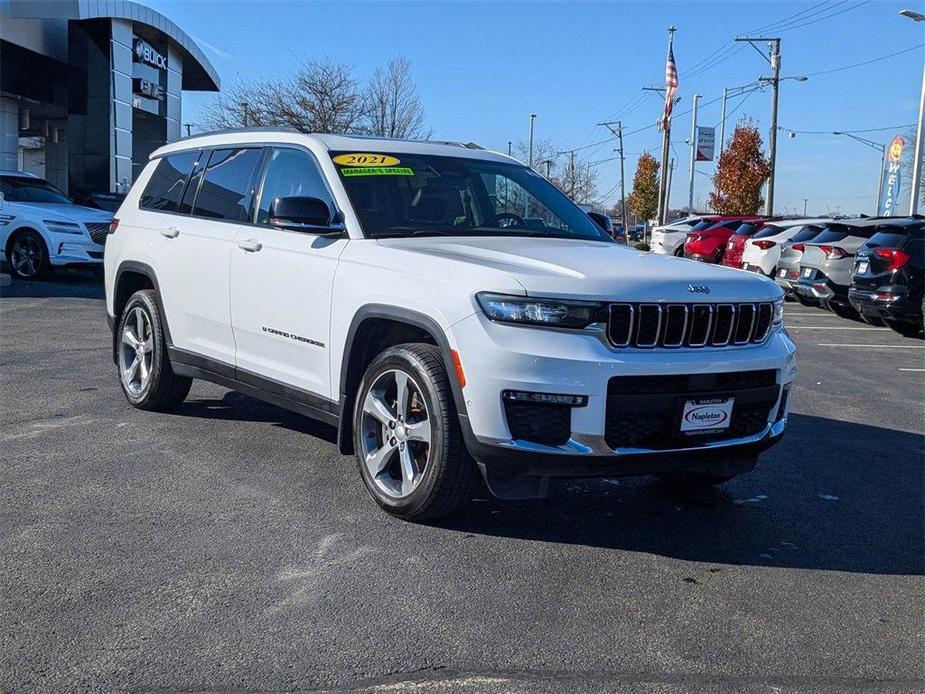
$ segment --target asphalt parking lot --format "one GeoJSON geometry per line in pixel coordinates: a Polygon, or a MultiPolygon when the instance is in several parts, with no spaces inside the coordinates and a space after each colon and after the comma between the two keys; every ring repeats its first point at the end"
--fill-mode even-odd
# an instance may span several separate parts
{"type": "Polygon", "coordinates": [[[184,407],[170,416],[135,411],[123,399],[112,362],[99,280],[73,272],[50,282],[11,285],[0,294],[0,691],[225,690],[517,691],[844,691],[856,689],[919,691],[925,686],[923,616],[925,343],[788,303],[786,323],[801,351],[788,434],[754,472],[704,496],[670,492],[647,480],[557,482],[548,500],[516,503],[478,499],[464,516],[432,526],[406,524],[383,515],[364,492],[352,459],[337,454],[332,429],[210,384],[196,383],[184,407]]]}

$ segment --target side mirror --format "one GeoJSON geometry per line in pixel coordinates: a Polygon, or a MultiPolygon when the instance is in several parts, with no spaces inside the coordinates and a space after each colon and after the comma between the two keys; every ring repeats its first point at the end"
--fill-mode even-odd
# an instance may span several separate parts
{"type": "Polygon", "coordinates": [[[613,236],[613,223],[609,216],[596,212],[587,212],[588,215],[596,225],[609,235],[613,236]]]}
{"type": "Polygon", "coordinates": [[[324,200],[315,197],[305,196],[292,196],[288,197],[277,197],[272,201],[269,211],[269,221],[272,226],[291,231],[299,231],[324,236],[339,236],[343,234],[345,228],[339,224],[335,224],[330,207],[324,200]]]}

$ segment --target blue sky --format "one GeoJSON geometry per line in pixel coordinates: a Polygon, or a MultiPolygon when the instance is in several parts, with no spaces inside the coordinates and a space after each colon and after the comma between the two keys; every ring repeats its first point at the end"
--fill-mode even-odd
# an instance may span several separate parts
{"type": "MultiPolygon", "coordinates": [[[[658,94],[638,94],[643,85],[663,85],[667,26],[676,25],[675,54],[680,81],[678,113],[689,110],[693,92],[701,94],[700,125],[718,125],[723,87],[747,84],[768,73],[768,66],[751,47],[727,44],[733,37],[797,15],[770,34],[782,37],[782,75],[810,75],[808,82],[782,82],[779,125],[797,131],[857,130],[911,124],[916,122],[925,48],[857,68],[821,75],[813,73],[858,63],[925,43],[925,26],[897,14],[905,6],[925,13],[922,0],[834,0],[803,2],[740,1],[736,2],[267,2],[147,1],[201,43],[225,83],[280,75],[293,67],[299,58],[325,58],[350,64],[361,78],[397,54],[410,58],[429,123],[436,138],[475,141],[491,149],[506,150],[508,140],[526,140],[528,113],[537,112],[536,138],[550,140],[563,150],[598,143],[609,135],[595,124],[619,114],[627,133],[653,124],[662,109],[658,94]],[[697,73],[691,68],[720,49],[697,73]]],[[[801,211],[807,197],[809,213],[874,211],[879,153],[847,138],[821,134],[800,133],[778,138],[777,211],[801,211]]],[[[672,206],[687,204],[689,115],[674,119],[672,138],[677,159],[672,189],[672,206]]],[[[625,138],[628,186],[640,151],[660,152],[660,135],[653,126],[625,138]]],[[[739,106],[727,128],[744,113],[755,119],[767,139],[771,92],[754,92],[739,106]]],[[[599,187],[612,201],[618,198],[618,162],[602,161],[599,187]]],[[[213,96],[187,92],[184,97],[184,122],[196,122],[201,108],[213,96]]],[[[597,162],[612,157],[612,142],[583,149],[587,161],[597,162]]],[[[695,201],[706,201],[711,185],[708,175],[695,175],[695,201]]],[[[889,142],[896,130],[860,134],[879,142],[889,142]]],[[[712,176],[714,164],[701,162],[696,170],[712,176]]],[[[730,111],[742,100],[730,99],[730,111]]]]}

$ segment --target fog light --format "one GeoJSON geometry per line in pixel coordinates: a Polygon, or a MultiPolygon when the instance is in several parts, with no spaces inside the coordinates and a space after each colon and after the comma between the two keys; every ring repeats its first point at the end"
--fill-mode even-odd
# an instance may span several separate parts
{"type": "Polygon", "coordinates": [[[501,394],[504,400],[515,402],[527,402],[537,404],[543,404],[566,405],[574,407],[582,407],[587,405],[588,400],[587,396],[581,395],[574,395],[506,390],[501,394]]]}

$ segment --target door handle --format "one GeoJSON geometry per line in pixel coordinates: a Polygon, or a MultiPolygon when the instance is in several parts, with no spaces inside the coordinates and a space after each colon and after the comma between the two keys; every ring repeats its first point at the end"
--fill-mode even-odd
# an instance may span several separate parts
{"type": "Polygon", "coordinates": [[[260,251],[262,247],[262,243],[254,240],[246,240],[240,241],[237,244],[239,248],[247,252],[256,252],[260,251]]]}
{"type": "Polygon", "coordinates": [[[172,226],[160,230],[161,235],[167,238],[175,238],[179,236],[180,231],[176,226],[172,226]]]}

